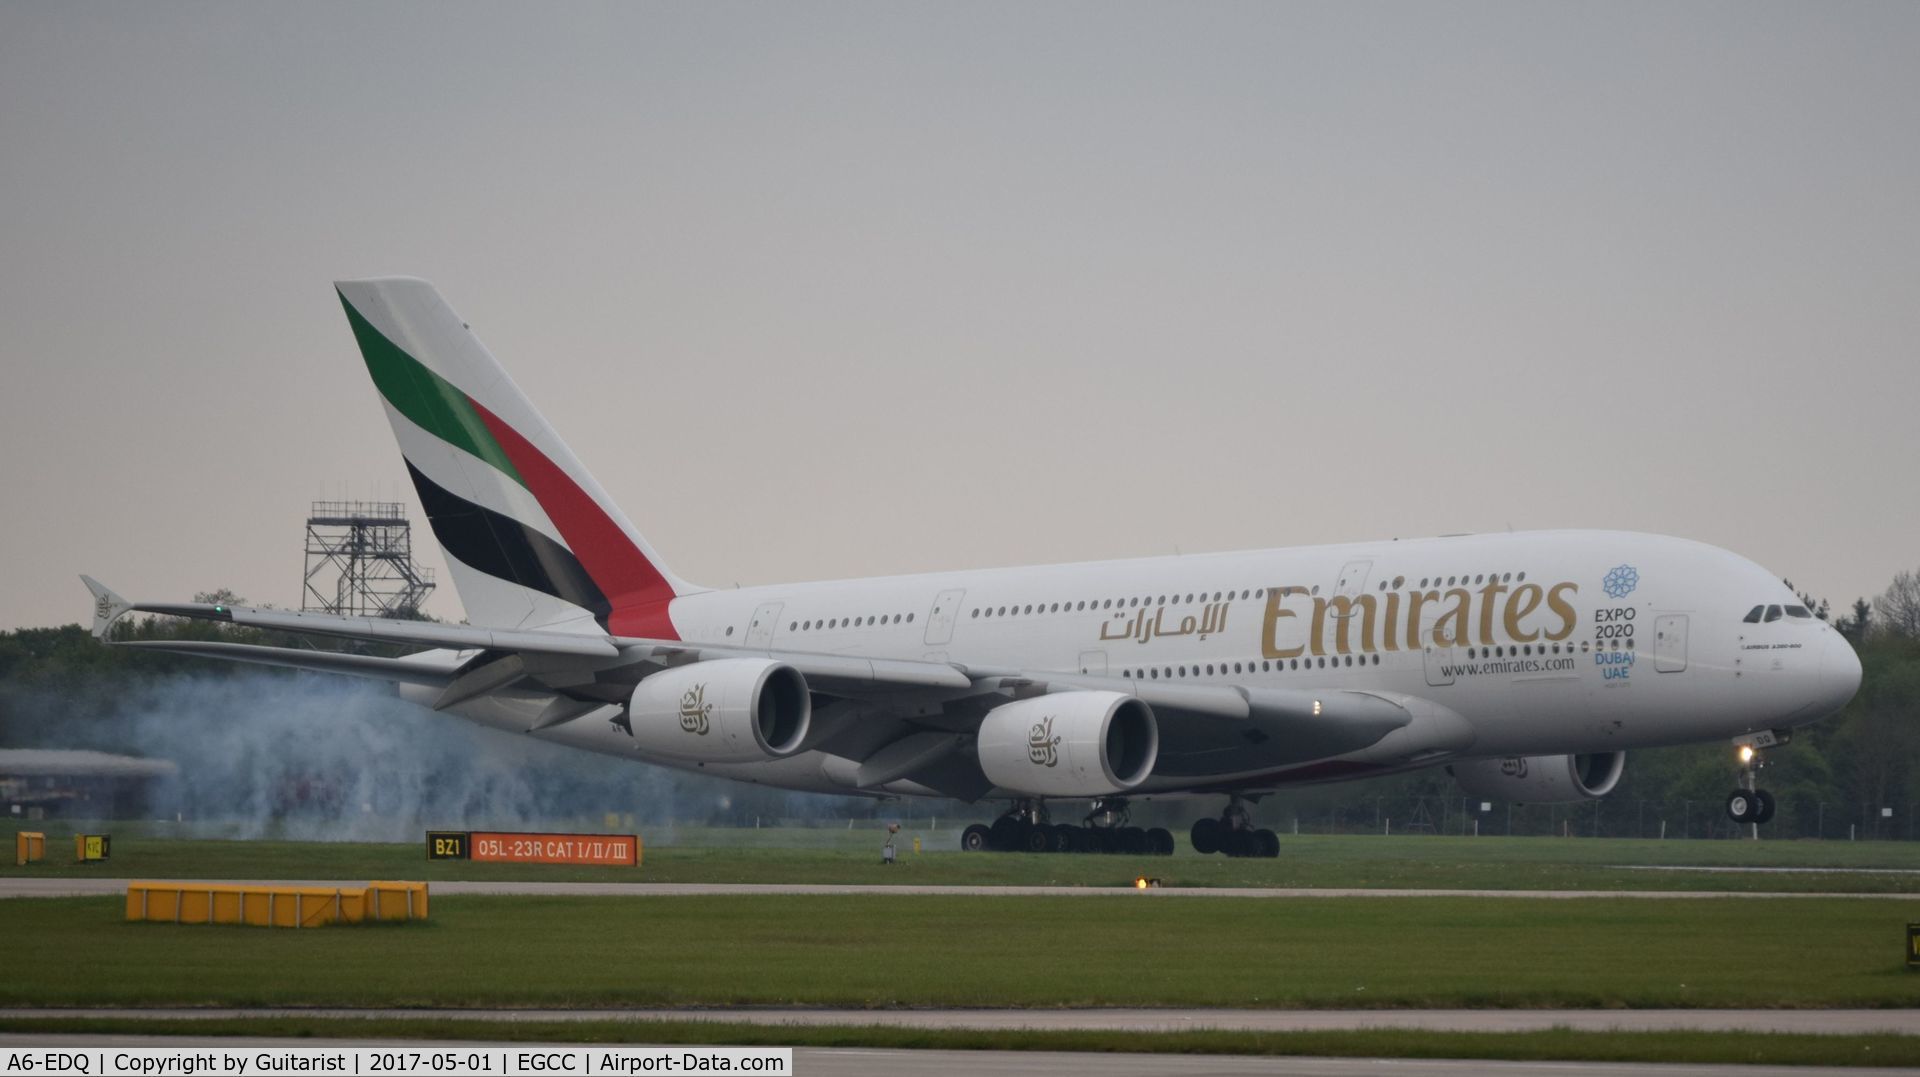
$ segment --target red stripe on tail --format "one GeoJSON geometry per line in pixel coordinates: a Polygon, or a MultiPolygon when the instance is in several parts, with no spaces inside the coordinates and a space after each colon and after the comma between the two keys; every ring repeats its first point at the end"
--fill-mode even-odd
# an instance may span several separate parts
{"type": "Polygon", "coordinates": [[[606,595],[612,607],[607,626],[612,635],[679,640],[668,614],[668,605],[675,594],[670,584],[627,535],[574,480],[504,421],[471,397],[467,398],[597,586],[606,595]]]}

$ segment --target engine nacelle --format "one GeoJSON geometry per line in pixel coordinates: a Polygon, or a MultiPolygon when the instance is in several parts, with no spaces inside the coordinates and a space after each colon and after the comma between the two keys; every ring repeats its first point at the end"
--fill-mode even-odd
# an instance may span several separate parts
{"type": "Polygon", "coordinates": [[[810,694],[803,675],[791,666],[767,659],[743,658],[698,662],[656,673],[641,680],[631,696],[627,717],[637,750],[694,761],[724,763],[764,761],[795,754],[807,736],[811,713],[810,694]]]}
{"type": "Polygon", "coordinates": [[[1118,794],[1135,788],[1150,775],[1158,755],[1157,725],[1150,707],[1136,697],[1118,692],[1086,690],[1049,694],[1000,706],[989,712],[980,725],[977,741],[978,759],[987,778],[1001,789],[1033,796],[1089,797],[1118,794]]]}
{"type": "Polygon", "coordinates": [[[1465,793],[1485,799],[1521,803],[1562,803],[1604,797],[1618,784],[1624,770],[1625,752],[1487,759],[1449,765],[1448,770],[1465,793]]]}

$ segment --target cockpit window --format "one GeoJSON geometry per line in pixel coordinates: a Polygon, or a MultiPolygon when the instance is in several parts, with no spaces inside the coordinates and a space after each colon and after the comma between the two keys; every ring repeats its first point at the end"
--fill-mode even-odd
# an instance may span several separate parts
{"type": "Polygon", "coordinates": [[[1794,618],[1805,618],[1809,619],[1813,616],[1806,607],[1798,605],[1790,605],[1785,607],[1785,611],[1788,616],[1794,618]]]}
{"type": "Polygon", "coordinates": [[[1763,604],[1754,606],[1743,619],[1744,623],[1760,623],[1765,608],[1763,604]]]}
{"type": "Polygon", "coordinates": [[[1766,610],[1763,620],[1770,623],[1781,618],[1783,614],[1782,606],[1776,605],[1769,605],[1766,610]]]}

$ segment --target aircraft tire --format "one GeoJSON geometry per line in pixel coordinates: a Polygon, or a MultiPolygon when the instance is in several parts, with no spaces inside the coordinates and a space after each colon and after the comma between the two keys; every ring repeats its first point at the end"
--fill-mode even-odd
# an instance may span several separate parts
{"type": "Polygon", "coordinates": [[[973,824],[964,829],[961,838],[961,850],[969,852],[979,852],[991,848],[991,831],[989,827],[979,824],[973,824]]]}
{"type": "Polygon", "coordinates": [[[1276,833],[1270,829],[1263,828],[1255,832],[1255,843],[1257,847],[1257,855],[1264,858],[1278,858],[1280,850],[1280,842],[1276,833]]]}
{"type": "Polygon", "coordinates": [[[1148,852],[1153,855],[1160,856],[1171,856],[1175,850],[1175,842],[1172,833],[1164,828],[1156,827],[1147,830],[1148,852]]]}
{"type": "Polygon", "coordinates": [[[1050,842],[1048,852],[1059,853],[1066,853],[1075,851],[1077,847],[1077,835],[1074,828],[1065,824],[1056,824],[1048,827],[1050,842]]]}
{"type": "Polygon", "coordinates": [[[1734,823],[1747,823],[1754,822],[1758,811],[1757,797],[1745,790],[1735,790],[1726,800],[1726,814],[1734,823]]]}
{"type": "Polygon", "coordinates": [[[1763,790],[1755,790],[1753,795],[1756,801],[1756,811],[1752,822],[1758,824],[1768,824],[1774,816],[1776,807],[1775,800],[1770,792],[1763,790]]]}
{"type": "Polygon", "coordinates": [[[1021,849],[1031,853],[1043,853],[1051,850],[1053,838],[1050,829],[1044,825],[1021,824],[1019,840],[1021,849]]]}
{"type": "Polygon", "coordinates": [[[1020,822],[1011,818],[1001,818],[992,824],[990,830],[989,847],[995,851],[1010,852],[1020,849],[1020,822]]]}
{"type": "Polygon", "coordinates": [[[1222,830],[1219,820],[1211,817],[1202,817],[1193,824],[1190,833],[1190,841],[1197,853],[1210,854],[1223,851],[1221,838],[1222,830]]]}

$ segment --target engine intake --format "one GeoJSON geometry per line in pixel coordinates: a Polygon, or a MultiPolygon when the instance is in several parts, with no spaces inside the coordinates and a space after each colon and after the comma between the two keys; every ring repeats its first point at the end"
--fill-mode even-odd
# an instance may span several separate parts
{"type": "Polygon", "coordinates": [[[1102,796],[1126,792],[1138,786],[1151,774],[1158,751],[1157,725],[1150,706],[1136,697],[1119,692],[1084,690],[1045,695],[996,707],[985,716],[978,732],[977,747],[980,763],[987,778],[1000,788],[1025,795],[1076,797],[1102,796]]]}
{"type": "Polygon", "coordinates": [[[637,750],[700,762],[752,762],[785,757],[798,751],[809,733],[811,697],[803,675],[791,666],[767,659],[740,658],[699,662],[647,676],[636,687],[629,701],[628,720],[637,750]]]}
{"type": "Polygon", "coordinates": [[[1617,785],[1623,773],[1625,752],[1486,759],[1451,765],[1447,768],[1463,791],[1475,797],[1518,803],[1563,803],[1604,797],[1617,785]]]}

